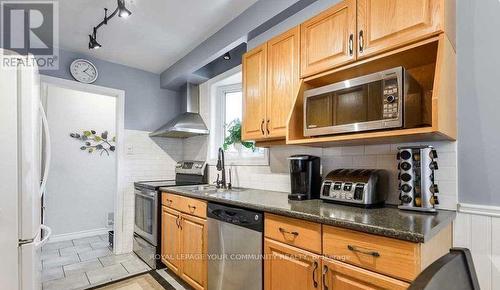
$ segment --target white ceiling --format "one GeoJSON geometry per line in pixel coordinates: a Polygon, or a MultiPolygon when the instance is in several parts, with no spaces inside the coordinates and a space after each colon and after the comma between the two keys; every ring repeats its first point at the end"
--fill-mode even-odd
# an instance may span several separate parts
{"type": "Polygon", "coordinates": [[[59,12],[60,48],[85,53],[92,56],[112,62],[138,68],[155,73],[160,73],[173,64],[257,1],[258,0],[126,0],[127,8],[133,13],[126,20],[116,16],[98,30],[98,42],[103,46],[98,50],[88,50],[88,35],[94,27],[103,19],[105,6],[110,14],[116,7],[116,0],[64,0],[59,2],[60,7],[59,12]]]}

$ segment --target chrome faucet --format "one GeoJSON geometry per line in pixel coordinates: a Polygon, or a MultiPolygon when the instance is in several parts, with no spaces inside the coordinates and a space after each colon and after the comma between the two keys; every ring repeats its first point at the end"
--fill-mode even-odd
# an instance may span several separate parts
{"type": "Polygon", "coordinates": [[[225,189],[227,188],[226,182],[225,167],[225,163],[224,152],[222,148],[219,148],[218,153],[218,159],[216,167],[218,171],[221,171],[221,180],[217,179],[217,188],[221,188],[221,187],[225,189]]]}

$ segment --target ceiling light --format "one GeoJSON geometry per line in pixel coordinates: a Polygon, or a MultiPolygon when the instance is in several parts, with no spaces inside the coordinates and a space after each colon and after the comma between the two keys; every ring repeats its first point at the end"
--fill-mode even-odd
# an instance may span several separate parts
{"type": "Polygon", "coordinates": [[[130,9],[129,11],[125,6],[125,0],[117,0],[118,4],[118,16],[121,17],[126,18],[131,15],[130,9]]]}
{"type": "Polygon", "coordinates": [[[89,35],[89,49],[99,49],[101,46],[102,48],[101,44],[98,43],[96,39],[96,33],[97,31],[94,27],[94,30],[93,35],[89,35]]]}
{"type": "Polygon", "coordinates": [[[231,58],[231,56],[229,52],[226,52],[223,57],[223,59],[228,60],[232,59],[231,58]]]}
{"type": "Polygon", "coordinates": [[[89,35],[89,49],[98,49],[102,47],[97,41],[97,31],[101,26],[106,25],[107,25],[109,20],[118,14],[119,17],[125,18],[131,15],[132,14],[130,10],[128,10],[125,6],[125,0],[117,0],[117,7],[112,14],[108,16],[108,9],[104,8],[105,12],[103,21],[101,21],[98,25],[93,28],[93,34],[89,35]]]}

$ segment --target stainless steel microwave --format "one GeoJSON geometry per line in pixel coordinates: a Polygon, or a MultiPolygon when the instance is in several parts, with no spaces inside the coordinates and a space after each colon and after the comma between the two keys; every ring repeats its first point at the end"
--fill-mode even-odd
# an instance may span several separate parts
{"type": "Polygon", "coordinates": [[[394,68],[305,91],[304,96],[304,136],[316,136],[365,131],[399,128],[412,128],[430,125],[424,116],[426,108],[430,103],[424,100],[421,85],[402,67],[394,68]]]}

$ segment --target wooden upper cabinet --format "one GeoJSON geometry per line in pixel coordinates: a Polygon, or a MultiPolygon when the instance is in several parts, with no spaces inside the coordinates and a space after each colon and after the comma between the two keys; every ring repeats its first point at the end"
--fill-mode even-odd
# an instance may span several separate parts
{"type": "Polygon", "coordinates": [[[206,257],[207,251],[207,233],[206,220],[196,217],[188,215],[183,215],[181,225],[182,229],[181,230],[182,252],[185,256],[183,260],[181,277],[195,289],[200,290],[207,289],[207,261],[206,257]]]}
{"type": "Polygon", "coordinates": [[[242,140],[260,140],[265,138],[265,129],[264,131],[266,114],[266,92],[267,70],[267,44],[264,44],[246,53],[243,57],[243,111],[242,134],[242,140]]]}
{"type": "Polygon", "coordinates": [[[162,262],[166,264],[174,273],[180,274],[180,267],[181,261],[179,257],[181,245],[180,236],[180,230],[178,225],[180,221],[180,217],[181,213],[175,210],[162,206],[162,233],[161,248],[162,262]]]}
{"type": "Polygon", "coordinates": [[[305,77],[354,61],[356,58],[355,54],[356,40],[356,0],[344,0],[336,5],[313,18],[301,24],[301,77],[305,77]]]}
{"type": "Polygon", "coordinates": [[[452,0],[358,0],[357,19],[358,17],[358,58],[365,57],[419,40],[425,38],[443,31],[444,14],[443,12],[445,4],[444,3],[452,0]]]}
{"type": "Polygon", "coordinates": [[[383,289],[392,290],[401,290],[409,288],[409,284],[398,280],[356,267],[337,261],[323,258],[322,265],[322,279],[325,284],[323,289],[338,289],[361,290],[379,290],[383,289]]]}
{"type": "Polygon", "coordinates": [[[268,57],[267,59],[268,63],[267,100],[266,113],[267,118],[266,123],[266,133],[268,138],[277,138],[286,136],[286,127],[288,119],[297,90],[299,79],[299,40],[300,30],[298,26],[274,38],[267,43],[268,57]]]}
{"type": "Polygon", "coordinates": [[[318,290],[322,289],[321,284],[321,274],[320,267],[321,261],[320,256],[310,253],[306,251],[265,238],[264,243],[264,251],[266,258],[264,261],[264,290],[318,290]]]}

